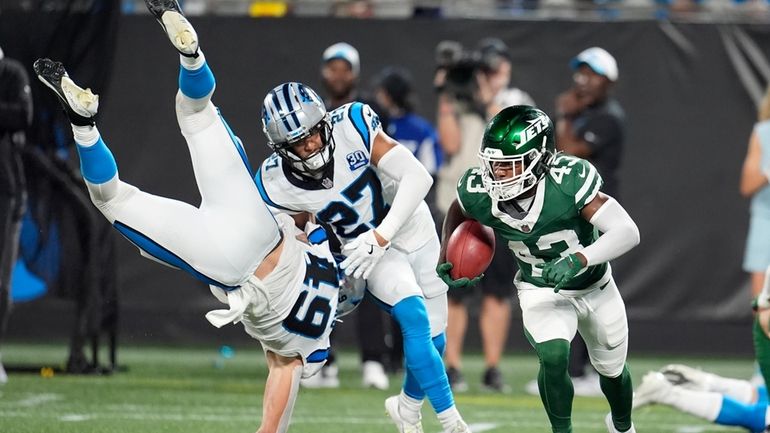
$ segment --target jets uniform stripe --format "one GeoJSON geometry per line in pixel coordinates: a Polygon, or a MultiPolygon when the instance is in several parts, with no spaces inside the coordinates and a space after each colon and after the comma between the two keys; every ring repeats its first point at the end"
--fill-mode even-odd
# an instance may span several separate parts
{"type": "Polygon", "coordinates": [[[187,272],[199,280],[207,284],[222,288],[223,290],[230,291],[237,289],[240,286],[234,286],[221,283],[203,274],[195,269],[188,263],[178,256],[140,232],[130,227],[119,221],[115,221],[113,225],[120,233],[140,249],[156,259],[162,262],[187,272]]]}
{"type": "MultiPolygon", "coordinates": [[[[272,92],[271,90],[271,95],[273,99],[275,102],[280,114],[280,112],[284,111],[280,98],[278,94],[274,89],[272,92]]],[[[286,127],[287,131],[291,131],[292,129],[290,125],[286,116],[276,116],[282,118],[285,127],[286,127]]]]}
{"type": "Polygon", "coordinates": [[[272,207],[277,208],[282,210],[293,211],[286,207],[280,205],[271,200],[266,191],[262,178],[262,172],[260,168],[257,172],[254,178],[256,185],[260,195],[265,203],[272,207]]]}
{"type": "Polygon", "coordinates": [[[602,182],[596,182],[597,176],[597,172],[593,165],[587,164],[588,168],[587,178],[575,196],[575,203],[580,204],[587,196],[590,191],[596,188],[591,188],[595,182],[598,185],[602,182]]]}
{"type": "Polygon", "coordinates": [[[240,156],[242,161],[250,176],[253,172],[252,168],[249,161],[241,142],[240,139],[235,136],[228,124],[222,116],[218,110],[219,116],[240,156]]]}
{"type": "Polygon", "coordinates": [[[289,113],[290,111],[292,119],[296,125],[297,129],[301,126],[295,110],[292,103],[289,91],[290,85],[284,85],[282,91],[285,104],[289,113]]]}
{"type": "Polygon", "coordinates": [[[363,104],[359,102],[354,102],[356,103],[351,104],[349,109],[348,116],[351,120],[356,130],[362,139],[364,144],[367,150],[370,150],[370,133],[363,116],[363,104]]]}

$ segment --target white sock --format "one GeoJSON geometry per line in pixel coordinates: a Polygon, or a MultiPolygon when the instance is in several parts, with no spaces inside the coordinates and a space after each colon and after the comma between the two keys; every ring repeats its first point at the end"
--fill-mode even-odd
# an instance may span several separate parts
{"type": "Polygon", "coordinates": [[[72,127],[74,138],[77,144],[83,147],[89,147],[95,144],[99,140],[100,135],[96,126],[79,126],[73,124],[72,127]]]}
{"type": "Polygon", "coordinates": [[[398,397],[399,414],[410,423],[415,424],[420,421],[420,411],[424,400],[417,400],[405,394],[402,389],[398,397]]]}
{"type": "Polygon", "coordinates": [[[750,382],[742,380],[727,378],[712,374],[708,374],[709,378],[707,382],[709,391],[714,391],[733,398],[743,403],[748,404],[754,403],[756,399],[755,388],[750,382]]]}
{"type": "Polygon", "coordinates": [[[716,420],[721,410],[723,398],[722,394],[715,392],[694,391],[675,386],[671,390],[660,402],[669,405],[682,411],[712,422],[716,420]]]}
{"type": "Polygon", "coordinates": [[[455,406],[454,405],[449,408],[437,414],[437,416],[444,430],[449,430],[455,427],[458,422],[462,421],[462,418],[455,406]]]}
{"type": "Polygon", "coordinates": [[[180,63],[183,68],[190,70],[194,70],[198,69],[203,65],[205,61],[205,57],[200,47],[198,50],[198,57],[196,58],[184,56],[180,54],[180,63]]]}

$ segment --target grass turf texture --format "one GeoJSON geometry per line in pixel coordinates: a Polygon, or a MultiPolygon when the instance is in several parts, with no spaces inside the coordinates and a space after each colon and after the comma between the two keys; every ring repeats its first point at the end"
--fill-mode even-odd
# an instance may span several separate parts
{"type": "MultiPolygon", "coordinates": [[[[81,376],[58,374],[46,378],[38,374],[10,373],[9,383],[0,387],[0,433],[77,433],[148,432],[157,433],[232,432],[255,432],[261,415],[261,400],[266,372],[262,351],[252,348],[236,348],[232,359],[218,359],[218,348],[178,348],[132,347],[119,350],[119,363],[129,369],[109,376],[81,376]]],[[[333,390],[301,390],[290,429],[292,433],[349,432],[394,433],[395,428],[384,414],[383,401],[387,396],[397,393],[401,377],[391,377],[391,390],[386,391],[360,389],[360,374],[356,354],[345,353],[340,356],[342,388],[333,390]]],[[[507,356],[501,365],[504,375],[514,391],[506,395],[484,392],[479,385],[483,367],[482,357],[475,355],[466,356],[463,372],[470,386],[469,392],[455,395],[458,407],[475,432],[501,433],[505,432],[530,433],[550,431],[539,397],[526,395],[523,390],[525,383],[535,377],[538,362],[532,354],[507,356]]],[[[744,430],[716,426],[664,407],[656,406],[641,409],[633,415],[638,431],[659,433],[738,432],[744,430]]],[[[634,358],[629,363],[636,385],[646,370],[659,368],[670,362],[681,362],[731,377],[748,378],[752,372],[752,361],[747,359],[634,358]]],[[[3,347],[3,360],[6,365],[41,365],[59,366],[66,355],[66,349],[58,346],[8,344],[3,347]]],[[[604,433],[603,419],[609,408],[604,398],[575,398],[573,413],[574,432],[604,433]]],[[[439,432],[441,428],[427,402],[423,409],[423,423],[426,433],[439,432]]]]}

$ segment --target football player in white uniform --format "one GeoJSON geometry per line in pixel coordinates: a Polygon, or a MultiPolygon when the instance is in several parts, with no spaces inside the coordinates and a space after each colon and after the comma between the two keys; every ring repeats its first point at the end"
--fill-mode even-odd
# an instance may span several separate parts
{"type": "Polygon", "coordinates": [[[421,432],[420,409],[423,398],[427,396],[446,432],[466,432],[467,426],[456,409],[441,357],[444,349],[447,308],[446,286],[435,272],[440,245],[428,207],[423,200],[432,183],[432,178],[410,151],[382,132],[378,117],[369,106],[358,102],[346,104],[328,114],[318,94],[301,83],[290,82],[276,86],[265,98],[262,112],[263,130],[274,153],[264,161],[255,178],[263,200],[276,211],[294,215],[300,227],[310,214],[331,226],[343,244],[343,254],[348,257],[340,264],[347,274],[366,279],[369,292],[399,323],[403,334],[406,370],[402,393],[386,400],[386,409],[400,430],[421,432]]]}
{"type": "Polygon", "coordinates": [[[266,380],[260,432],[286,432],[301,378],[308,377],[322,368],[329,346],[329,336],[336,312],[339,286],[339,275],[322,229],[308,230],[307,237],[296,228],[291,218],[275,219],[263,202],[253,181],[242,145],[210,100],[215,87],[214,77],[199,49],[196,32],[182,14],[175,0],[147,0],[148,9],[157,19],[180,54],[179,91],[176,96],[176,112],[181,131],[187,142],[202,201],[199,207],[146,193],[120,180],[115,161],[95,125],[98,99],[89,89],[83,90],[69,78],[62,64],[46,59],[36,60],[34,68],[38,78],[56,94],[70,119],[81,162],[81,170],[93,203],[122,235],[138,247],[144,256],[187,272],[210,285],[211,291],[230,308],[209,312],[205,317],[217,327],[241,321],[247,333],[259,341],[265,351],[269,372],[266,380]]]}

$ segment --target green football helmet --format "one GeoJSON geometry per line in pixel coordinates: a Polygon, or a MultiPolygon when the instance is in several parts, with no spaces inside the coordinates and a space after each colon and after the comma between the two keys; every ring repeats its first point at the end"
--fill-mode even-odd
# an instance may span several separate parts
{"type": "Polygon", "coordinates": [[[517,197],[533,188],[547,174],[549,165],[555,153],[554,129],[552,121],[544,112],[534,107],[525,105],[518,105],[503,109],[487,124],[478,156],[481,163],[483,185],[489,195],[495,200],[506,201],[517,197]],[[493,172],[502,165],[509,167],[513,172],[512,176],[498,180],[493,172]]]}

